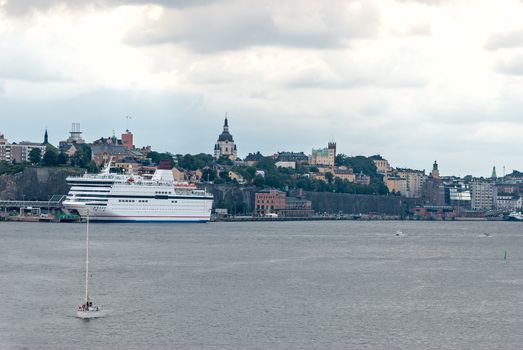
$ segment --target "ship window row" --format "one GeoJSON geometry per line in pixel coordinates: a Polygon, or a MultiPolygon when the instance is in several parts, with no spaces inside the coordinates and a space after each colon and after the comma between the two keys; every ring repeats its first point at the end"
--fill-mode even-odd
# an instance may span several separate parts
{"type": "Polygon", "coordinates": [[[121,203],[123,202],[124,203],[136,203],[134,202],[143,203],[148,203],[148,200],[133,200],[121,199],[117,201],[121,203]]]}
{"type": "Polygon", "coordinates": [[[172,193],[170,190],[169,192],[165,191],[155,191],[155,194],[172,194],[172,193]]]}

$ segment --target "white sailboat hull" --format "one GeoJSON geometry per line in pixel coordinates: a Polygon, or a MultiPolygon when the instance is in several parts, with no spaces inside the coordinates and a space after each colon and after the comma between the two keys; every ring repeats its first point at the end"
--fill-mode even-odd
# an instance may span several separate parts
{"type": "Polygon", "coordinates": [[[85,319],[90,319],[102,317],[104,316],[104,314],[102,310],[78,310],[76,315],[77,315],[78,318],[85,319]]]}

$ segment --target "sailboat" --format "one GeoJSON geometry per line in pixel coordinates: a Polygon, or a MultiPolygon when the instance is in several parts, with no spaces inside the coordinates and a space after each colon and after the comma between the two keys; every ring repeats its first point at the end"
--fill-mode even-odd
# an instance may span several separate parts
{"type": "Polygon", "coordinates": [[[90,299],[88,291],[89,273],[89,215],[87,215],[86,224],[87,224],[86,235],[86,262],[85,285],[85,299],[83,304],[79,305],[77,312],[77,317],[83,319],[90,319],[99,317],[103,316],[103,312],[99,306],[95,306],[90,299]]]}

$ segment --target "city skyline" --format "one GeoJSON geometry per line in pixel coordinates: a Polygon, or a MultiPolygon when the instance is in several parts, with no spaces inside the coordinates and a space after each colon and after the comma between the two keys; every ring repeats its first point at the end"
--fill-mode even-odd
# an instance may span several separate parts
{"type": "Polygon", "coordinates": [[[255,6],[239,1],[204,0],[200,1],[118,0],[101,2],[81,1],[0,1],[0,130],[12,142],[41,140],[46,126],[53,144],[67,137],[71,122],[80,122],[86,141],[123,132],[127,127],[134,132],[136,145],[150,145],[156,150],[177,153],[211,153],[227,112],[240,158],[258,150],[267,155],[280,151],[310,151],[335,139],[340,154],[369,156],[380,153],[395,166],[429,170],[433,160],[438,160],[443,174],[489,176],[495,165],[500,176],[504,165],[507,173],[523,167],[519,151],[523,126],[519,116],[523,100],[523,26],[519,23],[523,12],[523,2],[516,0],[495,3],[491,1],[413,0],[298,2],[267,1],[255,6]]]}

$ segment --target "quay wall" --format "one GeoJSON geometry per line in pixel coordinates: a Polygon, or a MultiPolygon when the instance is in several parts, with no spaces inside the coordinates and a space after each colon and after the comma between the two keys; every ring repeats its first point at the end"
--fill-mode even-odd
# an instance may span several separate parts
{"type": "MultiPolygon", "coordinates": [[[[411,207],[421,204],[416,200],[398,196],[386,195],[364,195],[341,193],[319,192],[305,192],[305,198],[312,202],[312,209],[318,213],[326,213],[335,214],[341,212],[345,214],[367,214],[372,213],[388,215],[407,216],[411,207]]],[[[229,185],[211,185],[206,188],[213,193],[215,199],[214,208],[220,208],[227,209],[229,214],[234,215],[249,215],[253,213],[254,209],[254,200],[257,189],[254,187],[236,187],[229,185]]]]}
{"type": "Polygon", "coordinates": [[[319,192],[306,192],[306,198],[312,202],[312,207],[315,212],[322,213],[336,213],[341,212],[347,214],[367,214],[372,213],[390,215],[396,215],[402,217],[407,216],[411,207],[420,204],[415,200],[399,196],[387,195],[367,195],[340,193],[319,192]]]}

